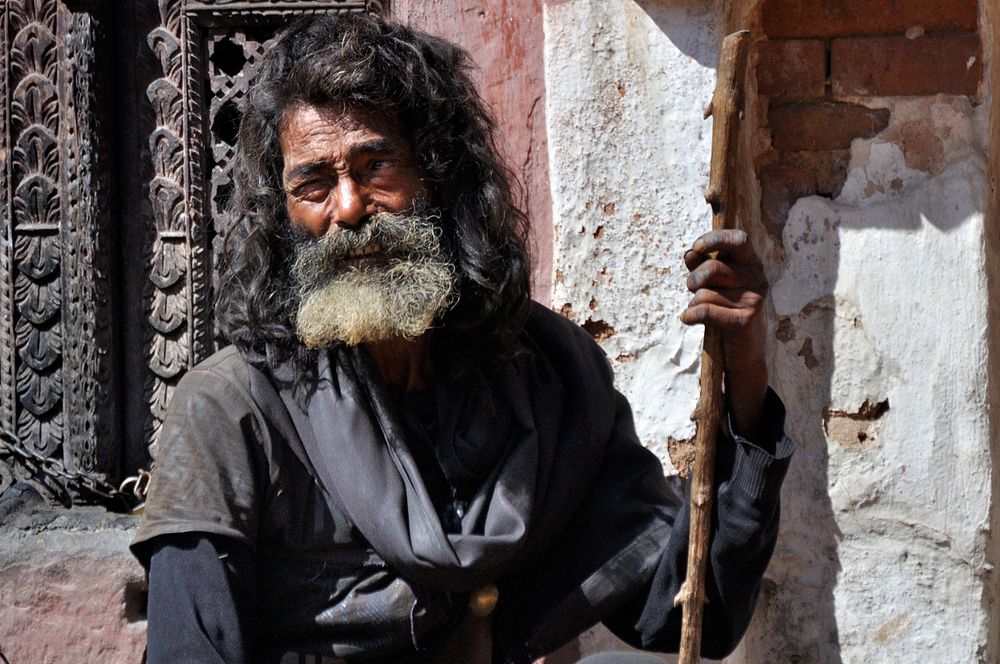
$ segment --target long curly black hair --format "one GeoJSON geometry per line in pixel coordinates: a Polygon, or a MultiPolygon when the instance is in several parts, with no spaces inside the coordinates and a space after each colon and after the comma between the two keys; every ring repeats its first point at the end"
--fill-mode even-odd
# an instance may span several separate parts
{"type": "Polygon", "coordinates": [[[468,74],[472,61],[462,49],[446,41],[380,18],[363,14],[337,14],[295,22],[275,41],[250,88],[239,130],[231,210],[224,237],[216,313],[220,329],[251,363],[274,367],[292,358],[296,366],[296,382],[313,357],[296,339],[294,321],[298,301],[290,270],[296,239],[289,227],[281,176],[283,166],[279,138],[283,114],[291,105],[338,103],[396,115],[420,162],[433,206],[440,209],[444,249],[454,262],[458,278],[459,301],[444,314],[433,337],[432,357],[436,370],[457,374],[467,365],[485,357],[501,357],[509,350],[526,317],[530,298],[527,219],[514,200],[521,187],[498,153],[494,123],[468,74]]]}

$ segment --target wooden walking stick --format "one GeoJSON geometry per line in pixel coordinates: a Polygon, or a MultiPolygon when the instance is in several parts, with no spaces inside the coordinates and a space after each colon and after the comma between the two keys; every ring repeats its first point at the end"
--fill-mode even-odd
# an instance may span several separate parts
{"type": "MultiPolygon", "coordinates": [[[[679,664],[697,664],[700,660],[703,608],[706,600],[704,586],[709,543],[713,497],[716,442],[723,411],[722,381],[723,377],[723,351],[721,335],[717,329],[706,326],[700,377],[700,396],[694,415],[696,424],[695,447],[695,460],[691,477],[691,494],[689,548],[686,579],[675,599],[675,605],[682,605],[683,611],[679,664]]],[[[713,209],[713,230],[733,227],[738,185],[737,168],[739,127],[743,114],[745,79],[751,33],[745,30],[729,35],[723,40],[714,95],[705,116],[714,119],[709,184],[705,197],[713,209]]]]}

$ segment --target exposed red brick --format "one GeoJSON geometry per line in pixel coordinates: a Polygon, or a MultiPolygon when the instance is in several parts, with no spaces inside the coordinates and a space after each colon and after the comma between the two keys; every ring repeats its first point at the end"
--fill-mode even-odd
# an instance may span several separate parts
{"type": "Polygon", "coordinates": [[[822,97],[825,93],[826,71],[826,44],[818,40],[779,40],[758,42],[758,57],[756,73],[759,94],[775,97],[822,97]]]}
{"type": "Polygon", "coordinates": [[[761,190],[761,218],[769,233],[776,238],[780,238],[791,206],[798,198],[815,193],[815,179],[810,173],[779,163],[764,167],[759,174],[761,190]]]}
{"type": "Polygon", "coordinates": [[[849,150],[783,153],[777,161],[761,168],[758,174],[761,187],[761,212],[764,225],[773,236],[780,238],[789,211],[797,199],[808,195],[836,196],[845,181],[849,162],[849,150]]]}
{"type": "Polygon", "coordinates": [[[780,162],[787,167],[812,174],[814,181],[814,193],[819,195],[833,197],[839,194],[842,186],[846,179],[850,158],[850,149],[810,152],[788,152],[781,155],[780,162]]]}
{"type": "Polygon", "coordinates": [[[919,25],[926,33],[976,31],[978,22],[978,3],[974,0],[829,0],[765,0],[762,11],[764,32],[769,38],[795,38],[901,34],[919,25]]]}
{"type": "Polygon", "coordinates": [[[834,150],[848,148],[854,138],[870,138],[886,127],[890,114],[888,109],[871,109],[858,104],[831,102],[789,102],[778,104],[772,104],[769,110],[768,119],[773,147],[782,151],[801,151],[834,150]]]}
{"type": "Polygon", "coordinates": [[[960,35],[930,35],[911,40],[904,37],[885,37],[838,39],[833,41],[831,75],[834,94],[838,96],[877,95],[931,95],[940,93],[966,95],[975,95],[983,73],[981,43],[978,34],[960,35]]]}

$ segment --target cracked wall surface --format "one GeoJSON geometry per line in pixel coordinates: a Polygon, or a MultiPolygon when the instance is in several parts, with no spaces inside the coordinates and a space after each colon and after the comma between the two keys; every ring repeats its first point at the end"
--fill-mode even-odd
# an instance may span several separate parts
{"type": "Polygon", "coordinates": [[[554,208],[554,276],[553,307],[587,328],[598,339],[614,365],[617,384],[632,404],[640,437],[671,468],[669,448],[690,438],[694,430],[689,418],[695,404],[702,331],[685,328],[677,319],[687,301],[682,254],[696,237],[710,228],[710,213],[702,192],[707,183],[711,125],[702,115],[714,87],[717,52],[715,10],[711,3],[609,1],[605,2],[551,2],[545,12],[548,135],[554,208]]]}
{"type": "MultiPolygon", "coordinates": [[[[751,630],[729,663],[989,662],[995,655],[994,580],[989,537],[993,488],[990,410],[990,338],[987,213],[993,174],[988,166],[991,101],[983,82],[994,46],[982,50],[977,37],[977,2],[949,0],[928,14],[926,4],[907,0],[884,12],[885,1],[817,4],[762,0],[739,10],[757,32],[755,61],[762,95],[748,113],[764,130],[753,139],[758,180],[750,188],[761,204],[759,243],[771,283],[771,376],[788,409],[787,429],[799,446],[783,495],[783,530],[751,630]]],[[[701,191],[707,181],[711,124],[700,117],[714,85],[717,41],[722,30],[737,27],[726,2],[552,0],[545,5],[547,113],[554,220],[553,307],[589,329],[611,358],[619,385],[633,403],[639,435],[672,473],[684,455],[696,393],[701,330],[685,330],[675,319],[686,301],[682,249],[710,224],[701,191]]],[[[583,651],[617,646],[598,632],[583,638],[583,651]]]]}
{"type": "Polygon", "coordinates": [[[861,655],[885,662],[925,657],[932,661],[978,662],[988,636],[988,613],[982,609],[991,482],[986,378],[986,257],[983,250],[986,176],[983,148],[983,109],[973,109],[965,99],[930,99],[893,102],[893,123],[919,122],[926,131],[951,138],[933,146],[940,156],[927,171],[914,168],[891,125],[879,139],[855,140],[843,192],[836,198],[807,197],[795,203],[784,226],[785,262],[775,265],[772,295],[775,316],[785,330],[772,356],[777,391],[797,397],[789,403],[788,430],[801,444],[786,486],[781,543],[768,577],[773,586],[754,631],[753,662],[794,652],[809,662],[857,661],[861,655]]]}

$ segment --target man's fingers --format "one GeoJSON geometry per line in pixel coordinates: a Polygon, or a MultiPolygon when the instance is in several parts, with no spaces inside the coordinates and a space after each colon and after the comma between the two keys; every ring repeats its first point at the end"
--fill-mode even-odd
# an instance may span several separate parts
{"type": "Polygon", "coordinates": [[[690,271],[686,285],[694,295],[687,308],[681,315],[681,321],[690,325],[707,324],[740,338],[760,325],[763,301],[769,288],[762,264],[754,251],[746,233],[737,229],[723,229],[709,232],[698,238],[684,256],[684,263],[690,271]]]}
{"type": "Polygon", "coordinates": [[[745,329],[752,324],[754,316],[754,309],[734,308],[715,304],[703,303],[688,307],[681,315],[681,321],[688,325],[694,325],[703,324],[715,326],[725,331],[736,331],[745,329]]]}
{"type": "Polygon", "coordinates": [[[694,296],[688,304],[688,308],[704,304],[708,304],[731,308],[746,308],[755,309],[760,307],[764,299],[763,295],[755,291],[743,289],[729,289],[715,290],[706,288],[696,291],[694,296]]]}
{"type": "Polygon", "coordinates": [[[694,293],[703,288],[724,289],[745,289],[766,292],[767,288],[766,278],[760,265],[731,265],[721,260],[715,259],[710,259],[703,262],[690,272],[687,281],[687,288],[694,293]]]}
{"type": "MultiPolygon", "coordinates": [[[[738,229],[722,229],[708,232],[695,240],[689,253],[706,257],[713,253],[717,252],[726,256],[737,262],[747,264],[756,264],[760,262],[749,240],[749,236],[743,231],[738,229]]],[[[685,263],[688,264],[688,254],[685,254],[685,263]]],[[[693,268],[689,264],[689,270],[693,268]]],[[[692,261],[697,260],[692,257],[692,261]]]]}
{"type": "Polygon", "coordinates": [[[685,252],[683,259],[686,266],[689,271],[694,271],[697,267],[710,258],[708,255],[699,253],[691,249],[690,249],[685,252]]]}

